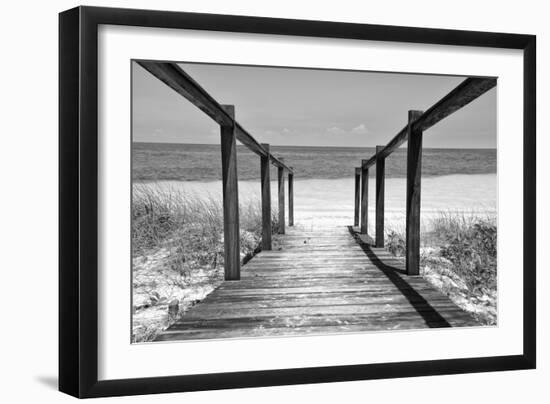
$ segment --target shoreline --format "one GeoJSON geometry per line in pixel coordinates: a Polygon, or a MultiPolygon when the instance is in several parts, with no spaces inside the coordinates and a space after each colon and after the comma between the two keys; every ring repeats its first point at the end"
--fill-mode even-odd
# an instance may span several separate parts
{"type": "MultiPolygon", "coordinates": [[[[138,179],[132,178],[132,185],[144,184],[163,183],[170,182],[201,183],[208,184],[221,182],[221,179],[209,180],[198,180],[196,179],[186,180],[174,178],[175,179],[138,179]]],[[[438,175],[434,174],[423,174],[422,179],[428,179],[449,177],[462,176],[497,176],[497,172],[489,172],[487,173],[476,173],[466,174],[462,173],[438,175]]],[[[294,181],[332,181],[349,180],[350,178],[354,178],[354,173],[350,171],[350,175],[345,177],[331,178],[327,177],[311,178],[301,178],[295,173],[294,181]]],[[[386,176],[384,180],[406,180],[406,176],[386,176]]],[[[243,179],[245,180],[239,180],[239,183],[255,183],[261,180],[243,179]]],[[[375,170],[369,170],[369,180],[376,178],[375,170]]]]}
{"type": "MultiPolygon", "coordinates": [[[[422,179],[422,220],[424,227],[432,219],[442,212],[455,213],[466,215],[480,215],[495,216],[497,212],[497,173],[492,174],[458,174],[439,176],[429,176],[422,179]]],[[[326,225],[353,225],[354,205],[354,179],[351,175],[349,178],[333,179],[300,179],[296,177],[294,181],[294,221],[308,226],[312,223],[326,225]]],[[[389,230],[401,230],[405,227],[406,203],[406,178],[387,178],[385,182],[385,227],[389,230]]],[[[156,182],[134,182],[133,187],[151,187],[168,190],[172,189],[186,192],[196,197],[221,200],[221,181],[176,181],[165,180],[156,182]]],[[[239,180],[239,200],[244,203],[251,200],[260,198],[260,181],[239,180]]],[[[369,229],[374,230],[375,210],[375,180],[369,180],[368,213],[369,229]]],[[[271,180],[272,209],[277,209],[277,181],[271,180]]]]}

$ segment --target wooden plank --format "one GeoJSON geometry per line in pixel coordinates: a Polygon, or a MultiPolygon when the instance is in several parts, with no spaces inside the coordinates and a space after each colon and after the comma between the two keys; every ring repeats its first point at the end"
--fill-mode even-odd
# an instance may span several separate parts
{"type": "MultiPolygon", "coordinates": [[[[385,177],[385,158],[377,157],[376,164],[376,213],[375,224],[376,228],[375,237],[375,243],[376,247],[380,248],[384,247],[384,221],[385,177]]],[[[376,146],[376,154],[378,157],[384,146],[376,146]]]]}
{"type": "Polygon", "coordinates": [[[269,158],[270,148],[270,144],[262,144],[262,147],[268,152],[268,156],[260,156],[261,171],[261,193],[262,215],[262,250],[272,250],[272,223],[271,200],[270,164],[269,158]]]}
{"type": "Polygon", "coordinates": [[[297,233],[289,232],[285,237],[280,240],[282,242],[288,241],[293,242],[300,239],[310,239],[322,241],[326,239],[328,240],[332,240],[349,239],[349,236],[345,234],[338,234],[340,235],[333,234],[329,234],[317,235],[310,233],[297,233]]]}
{"type": "MultiPolygon", "coordinates": [[[[295,249],[287,249],[283,251],[264,251],[254,258],[254,263],[261,260],[273,258],[284,259],[286,258],[291,259],[302,258],[306,259],[312,257],[312,252],[315,252],[315,257],[333,257],[338,258],[344,255],[348,258],[351,257],[358,257],[364,260],[365,253],[360,249],[332,249],[324,248],[326,249],[306,248],[299,248],[295,249]]],[[[308,261],[304,261],[304,263],[308,261]]]]}
{"type": "Polygon", "coordinates": [[[312,280],[321,282],[330,281],[348,281],[354,278],[363,278],[369,282],[379,280],[386,281],[386,279],[371,275],[365,277],[364,268],[358,267],[345,270],[334,270],[336,267],[328,267],[324,268],[319,268],[315,270],[304,273],[306,271],[298,271],[294,268],[270,271],[258,271],[241,273],[241,280],[247,280],[251,284],[256,282],[261,275],[263,281],[267,284],[272,284],[276,282],[283,284],[277,280],[283,275],[287,280],[286,283],[301,282],[308,282],[312,280]]]}
{"type": "MultiPolygon", "coordinates": [[[[322,273],[324,271],[332,271],[332,275],[336,277],[335,272],[342,273],[348,273],[348,271],[355,271],[360,270],[363,276],[365,271],[373,270],[379,272],[379,268],[375,266],[369,266],[369,265],[359,261],[353,262],[336,262],[313,264],[306,266],[301,263],[303,259],[302,257],[298,257],[294,263],[289,261],[288,263],[278,265],[261,261],[252,266],[249,262],[247,265],[251,265],[249,269],[252,272],[246,272],[247,276],[267,276],[270,274],[288,273],[286,274],[290,275],[294,269],[299,269],[299,273],[307,274],[315,272],[322,273]]],[[[398,266],[397,263],[389,263],[392,265],[385,265],[398,270],[402,270],[405,268],[404,264],[398,266]]]]}
{"type": "MultiPolygon", "coordinates": [[[[284,243],[280,243],[276,249],[276,251],[284,251],[290,253],[300,251],[311,253],[327,251],[338,251],[341,253],[348,253],[350,249],[354,248],[353,244],[349,243],[341,243],[344,244],[336,248],[333,243],[313,243],[290,244],[284,243]]],[[[337,241],[334,242],[337,243],[337,241]]]]}
{"type": "MultiPolygon", "coordinates": [[[[313,302],[327,302],[324,304],[332,304],[329,302],[336,302],[340,303],[345,302],[351,303],[362,301],[399,301],[422,302],[428,299],[424,296],[412,296],[406,297],[402,294],[398,293],[366,293],[362,290],[357,290],[344,293],[337,291],[294,293],[282,293],[275,291],[267,295],[254,294],[250,294],[246,296],[238,296],[227,294],[221,296],[216,293],[208,296],[206,300],[198,304],[226,304],[226,302],[231,302],[235,304],[241,303],[246,304],[257,302],[264,302],[276,305],[280,304],[285,305],[285,302],[290,302],[303,300],[313,302]]],[[[435,305],[450,302],[447,296],[440,294],[429,297],[428,302],[435,305]]]]}
{"type": "MultiPolygon", "coordinates": [[[[315,306],[298,304],[294,306],[280,307],[258,307],[251,305],[245,305],[234,307],[223,304],[219,305],[197,305],[186,317],[186,321],[197,319],[206,320],[212,320],[231,319],[247,317],[289,317],[296,316],[296,309],[299,308],[299,316],[328,316],[341,315],[339,316],[364,315],[379,316],[382,311],[385,314],[391,314],[414,315],[420,312],[430,313],[435,311],[433,307],[426,303],[421,303],[415,308],[408,302],[399,303],[373,302],[374,303],[354,304],[317,305],[315,306]]],[[[440,306],[441,309],[456,314],[456,305],[449,303],[444,306],[440,306]]]]}
{"type": "Polygon", "coordinates": [[[346,248],[352,249],[356,247],[353,243],[353,241],[344,240],[340,239],[327,239],[321,240],[309,239],[303,238],[305,239],[298,239],[295,241],[288,241],[278,242],[279,245],[285,248],[294,247],[303,249],[305,251],[309,249],[322,248],[331,248],[335,249],[346,250],[346,248]]]}
{"type": "MultiPolygon", "coordinates": [[[[366,269],[378,267],[376,265],[365,263],[364,258],[359,257],[349,258],[339,258],[332,256],[328,256],[318,260],[309,262],[307,256],[296,256],[285,259],[277,259],[256,261],[253,266],[251,262],[250,264],[251,268],[256,268],[271,267],[275,268],[280,267],[285,267],[298,265],[305,270],[321,266],[329,267],[332,266],[338,266],[343,269],[345,266],[354,264],[361,265],[366,269]]],[[[383,265],[395,267],[393,266],[401,261],[384,261],[383,265]]]]}
{"type": "MultiPolygon", "coordinates": [[[[333,335],[343,333],[355,333],[371,331],[396,330],[410,330],[426,328],[426,323],[409,324],[395,325],[391,328],[383,324],[367,324],[363,323],[355,324],[349,324],[342,322],[341,324],[324,326],[320,325],[313,326],[287,327],[282,326],[278,328],[260,326],[249,329],[243,329],[239,328],[235,329],[211,330],[199,331],[191,330],[183,332],[181,331],[168,332],[157,337],[156,341],[198,340],[203,339],[221,338],[225,339],[238,338],[266,337],[291,336],[318,335],[333,335]]],[[[234,327],[241,327],[241,323],[237,323],[234,327]]],[[[464,326],[459,324],[456,326],[464,326]]]]}
{"type": "MultiPolygon", "coordinates": [[[[321,259],[325,258],[346,259],[356,257],[366,264],[364,251],[355,249],[350,252],[343,250],[338,250],[318,249],[314,248],[310,249],[301,249],[297,247],[296,249],[277,250],[273,250],[274,255],[270,252],[267,252],[256,257],[249,263],[251,265],[257,262],[274,262],[273,259],[280,261],[294,260],[302,258],[301,264],[307,264],[308,262],[313,263],[310,260],[318,258],[321,259]],[[277,255],[276,253],[280,253],[282,255],[277,255]]],[[[389,258],[389,256],[382,255],[377,258],[389,258]]]]}
{"type": "MultiPolygon", "coordinates": [[[[221,147],[222,169],[223,219],[224,217],[224,268],[226,280],[236,280],[240,279],[240,242],[239,219],[238,187],[237,168],[237,155],[235,129],[232,121],[230,126],[221,125],[221,147]]],[[[234,106],[224,104],[223,108],[230,116],[234,117],[234,106]]]]}
{"type": "Polygon", "coordinates": [[[346,238],[326,237],[320,238],[305,237],[295,238],[289,240],[280,238],[277,243],[279,247],[278,251],[302,250],[306,252],[313,249],[324,249],[339,250],[344,252],[361,251],[361,248],[358,247],[355,240],[349,236],[346,238]]]}
{"type": "Polygon", "coordinates": [[[412,329],[420,329],[428,327],[470,326],[477,325],[472,319],[461,316],[450,316],[449,320],[433,315],[411,317],[409,313],[389,313],[381,316],[358,315],[348,316],[336,315],[310,316],[291,316],[249,317],[241,318],[213,320],[199,320],[180,323],[158,337],[157,340],[167,340],[213,338],[227,338],[261,336],[302,335],[381,330],[412,329]]]}
{"type": "Polygon", "coordinates": [[[361,176],[361,234],[368,234],[368,177],[369,173],[368,168],[363,166],[361,176]]]}
{"type": "MultiPolygon", "coordinates": [[[[352,278],[364,279],[362,283],[374,286],[377,286],[376,282],[380,281],[387,283],[387,278],[382,276],[376,276],[374,268],[371,269],[372,273],[365,273],[365,268],[359,266],[355,267],[351,267],[345,270],[338,270],[336,266],[329,266],[310,269],[309,271],[294,267],[279,269],[275,268],[271,271],[267,270],[263,271],[257,270],[253,272],[246,272],[241,274],[241,279],[248,282],[242,282],[246,286],[256,284],[261,276],[261,282],[267,282],[264,284],[272,284],[275,282],[283,286],[284,282],[277,281],[277,278],[284,277],[289,280],[285,282],[291,286],[293,282],[314,282],[318,285],[324,285],[324,283],[332,280],[336,284],[340,282],[347,282],[346,285],[353,284],[352,278]]],[[[422,286],[422,283],[410,283],[411,287],[422,286]]]]}
{"type": "MultiPolygon", "coordinates": [[[[286,288],[290,289],[295,288],[304,288],[309,286],[323,289],[327,287],[329,291],[331,287],[356,288],[367,290],[384,286],[388,288],[401,290],[419,287],[424,287],[424,283],[421,279],[417,282],[410,282],[404,281],[398,286],[389,282],[386,277],[362,275],[358,272],[356,277],[349,276],[339,277],[335,276],[332,280],[325,277],[318,277],[314,275],[306,277],[301,280],[288,278],[290,280],[276,278],[272,279],[271,278],[261,279],[261,288],[264,289],[276,287],[286,288]]],[[[258,286],[258,277],[248,277],[240,282],[225,286],[221,286],[219,290],[226,289],[232,290],[254,288],[258,286]]]]}
{"type": "Polygon", "coordinates": [[[282,243],[278,243],[279,247],[278,246],[277,251],[288,251],[289,253],[298,251],[309,252],[313,250],[323,250],[323,249],[327,251],[334,250],[344,253],[350,252],[352,250],[361,251],[360,249],[356,249],[353,243],[348,241],[333,240],[329,240],[321,242],[317,242],[314,240],[303,240],[296,243],[290,243],[286,242],[282,243]]]}
{"type": "Polygon", "coordinates": [[[343,283],[336,285],[324,284],[326,285],[305,285],[300,287],[291,285],[275,287],[264,287],[263,284],[250,286],[243,288],[220,288],[215,292],[219,295],[246,295],[255,294],[253,295],[272,293],[322,293],[330,291],[337,291],[344,293],[359,291],[366,293],[381,293],[390,289],[390,293],[401,293],[404,291],[416,291],[420,293],[428,293],[434,289],[426,285],[425,288],[409,286],[410,287],[394,288],[388,281],[381,284],[369,286],[369,283],[363,283],[351,284],[343,283]]]}
{"type": "Polygon", "coordinates": [[[278,227],[279,228],[278,233],[281,234],[285,234],[285,198],[284,175],[284,170],[282,167],[278,167],[278,227]]]}
{"type": "Polygon", "coordinates": [[[368,294],[379,294],[386,293],[389,295],[393,295],[401,293],[412,294],[416,293],[427,294],[429,300],[432,289],[423,285],[410,285],[407,287],[398,288],[389,286],[387,281],[383,282],[375,283],[370,281],[360,282],[353,284],[342,280],[332,285],[328,281],[322,284],[316,281],[308,282],[304,282],[294,285],[273,283],[264,285],[255,288],[255,283],[251,281],[239,288],[219,289],[220,296],[225,296],[232,295],[239,296],[256,295],[260,293],[268,294],[279,293],[303,293],[307,291],[318,293],[326,292],[332,290],[347,293],[355,291],[362,291],[368,294]]]}
{"type": "Polygon", "coordinates": [[[289,191],[288,200],[288,207],[289,227],[294,225],[294,211],[293,196],[294,194],[293,189],[294,181],[294,177],[293,173],[289,172],[288,175],[288,193],[289,191]]]}
{"type": "Polygon", "coordinates": [[[299,246],[305,248],[309,246],[333,246],[342,248],[347,246],[348,247],[354,246],[354,242],[353,240],[338,238],[328,238],[318,239],[307,237],[297,238],[293,240],[285,240],[279,241],[279,244],[285,246],[299,246]]]}
{"type": "Polygon", "coordinates": [[[315,246],[330,246],[330,245],[342,247],[346,246],[350,247],[355,245],[353,240],[347,240],[339,238],[330,238],[318,239],[305,237],[303,238],[299,238],[292,240],[285,240],[279,241],[279,244],[283,246],[298,246],[302,247],[315,246]]]}
{"type": "MultiPolygon", "coordinates": [[[[358,314],[345,316],[341,314],[331,315],[275,316],[247,316],[239,318],[231,318],[195,320],[195,319],[179,322],[170,329],[174,332],[186,332],[198,329],[204,331],[209,329],[230,330],[234,327],[245,329],[253,329],[257,327],[266,328],[296,328],[322,326],[357,325],[364,324],[363,330],[373,330],[419,328],[426,328],[431,323],[437,323],[440,327],[449,325],[445,324],[446,319],[436,314],[425,314],[426,320],[421,316],[411,316],[411,313],[395,312],[397,313],[371,314],[358,314]]],[[[463,319],[465,323],[469,322],[463,319]]]]}
{"type": "Polygon", "coordinates": [[[329,247],[343,249],[356,247],[353,240],[333,239],[325,239],[319,240],[304,238],[302,239],[298,239],[294,241],[286,241],[278,242],[279,245],[285,247],[297,247],[302,248],[305,252],[309,247],[313,248],[318,247],[329,247]]]}
{"type": "Polygon", "coordinates": [[[422,111],[409,111],[409,119],[407,157],[406,216],[406,270],[409,275],[415,275],[419,274],[420,262],[420,219],[421,197],[421,168],[422,146],[422,131],[413,130],[413,123],[422,115],[422,111]]]}
{"type": "Polygon", "coordinates": [[[341,261],[347,261],[356,259],[365,264],[366,265],[364,252],[360,250],[355,251],[350,254],[344,254],[340,251],[316,252],[313,254],[308,251],[304,253],[296,252],[292,251],[285,251],[285,254],[280,256],[274,255],[264,255],[261,257],[254,260],[254,262],[259,262],[269,264],[269,263],[293,261],[293,260],[300,259],[302,265],[312,264],[317,262],[313,260],[325,260],[329,259],[341,261]]]}
{"type": "MultiPolygon", "coordinates": [[[[327,261],[334,262],[336,261],[340,263],[354,261],[364,263],[365,261],[364,255],[362,256],[358,255],[355,257],[348,257],[340,254],[335,256],[315,256],[317,257],[304,256],[305,259],[303,260],[302,264],[309,264],[325,262],[327,261]]],[[[286,262],[295,260],[297,256],[290,256],[280,258],[278,257],[264,257],[262,262],[267,264],[271,264],[279,262],[286,262]]]]}
{"type": "MultiPolygon", "coordinates": [[[[413,130],[418,131],[425,131],[435,124],[468,104],[491,89],[496,86],[497,82],[496,78],[479,78],[471,77],[466,79],[450,92],[421,115],[417,117],[416,122],[413,123],[413,130]]],[[[408,125],[401,129],[398,133],[380,152],[379,157],[384,158],[388,156],[407,140],[408,132],[408,125]]],[[[377,155],[375,155],[368,160],[364,162],[364,166],[369,167],[376,163],[377,155]]]]}
{"type": "MultiPolygon", "coordinates": [[[[305,272],[309,272],[316,271],[320,273],[324,271],[332,271],[332,275],[337,271],[346,271],[357,270],[366,271],[370,269],[377,270],[379,269],[375,267],[369,267],[363,262],[347,263],[333,263],[313,264],[310,266],[306,267],[299,262],[293,263],[290,262],[285,265],[276,265],[272,264],[268,265],[263,262],[249,268],[252,272],[248,276],[265,276],[271,274],[283,274],[290,275],[298,269],[300,273],[305,272]],[[346,269],[342,269],[343,266],[346,269]]],[[[404,271],[404,264],[397,270],[404,271]]],[[[393,267],[397,267],[397,265],[390,265],[393,267]]]]}
{"type": "MultiPolygon", "coordinates": [[[[388,304],[392,304],[396,303],[410,306],[410,301],[404,297],[397,294],[367,294],[359,292],[345,294],[339,293],[312,294],[314,293],[302,294],[273,294],[266,296],[233,297],[229,296],[219,297],[208,300],[208,307],[218,309],[231,307],[236,312],[242,308],[259,307],[293,307],[332,306],[344,304],[348,305],[379,304],[383,303],[388,304]]],[[[439,310],[445,307],[451,307],[456,310],[456,305],[451,304],[448,298],[444,297],[438,299],[430,299],[428,303],[439,310]]],[[[424,300],[418,299],[415,302],[423,304],[424,300]]],[[[201,303],[193,308],[193,312],[200,307],[201,303]]]]}
{"type": "Polygon", "coordinates": [[[364,263],[365,258],[359,254],[355,254],[354,256],[346,256],[341,253],[339,254],[330,254],[314,256],[310,254],[300,256],[291,254],[282,257],[272,256],[270,257],[266,256],[260,259],[265,263],[290,262],[297,259],[302,258],[302,264],[311,264],[323,262],[330,260],[341,262],[358,261],[364,263]]]}
{"type": "Polygon", "coordinates": [[[354,220],[354,226],[359,226],[360,199],[361,193],[360,194],[361,178],[361,168],[359,167],[360,168],[355,168],[355,199],[354,220]]]}
{"type": "MultiPolygon", "coordinates": [[[[315,233],[307,232],[302,232],[298,233],[293,231],[289,232],[285,237],[281,239],[281,241],[290,240],[303,237],[310,238],[320,239],[325,238],[345,238],[349,236],[344,233],[336,234],[323,230],[318,231],[324,233],[320,235],[315,233]]],[[[344,231],[347,229],[343,229],[344,231]]],[[[339,231],[342,232],[342,230],[339,231]]]]}
{"type": "Polygon", "coordinates": [[[261,156],[268,156],[275,166],[291,171],[291,169],[274,156],[269,154],[252,135],[249,134],[234,118],[227,114],[219,103],[202,87],[176,63],[170,62],[144,61],[137,61],[137,63],[154,76],[195,105],[221,126],[234,126],[237,139],[255,153],[261,156]]]}
{"type": "MultiPolygon", "coordinates": [[[[267,251],[263,251],[255,257],[268,256],[272,255],[277,256],[283,256],[286,254],[296,254],[300,253],[307,254],[311,251],[315,250],[320,252],[324,251],[328,253],[333,252],[344,252],[347,254],[360,253],[363,255],[365,254],[364,250],[356,245],[357,241],[353,240],[350,241],[346,240],[329,240],[321,242],[317,242],[316,240],[299,240],[295,242],[288,242],[282,243],[278,241],[279,245],[285,247],[279,250],[267,251]],[[288,247],[296,247],[293,249],[288,247]]],[[[389,252],[385,251],[378,252],[383,255],[392,256],[389,252]]]]}
{"type": "Polygon", "coordinates": [[[279,243],[279,247],[276,251],[287,252],[289,253],[303,251],[304,253],[312,251],[339,251],[345,253],[356,251],[361,252],[362,250],[357,248],[352,242],[335,240],[333,241],[317,242],[314,240],[305,240],[295,243],[279,243]]]}
{"type": "MultiPolygon", "coordinates": [[[[299,265],[293,265],[277,267],[268,265],[258,266],[250,269],[250,272],[246,271],[241,274],[242,279],[248,278],[249,279],[261,277],[267,281],[272,277],[280,276],[284,274],[286,278],[290,279],[290,282],[295,279],[306,279],[314,277],[317,279],[327,275],[331,275],[335,279],[355,277],[363,278],[369,280],[377,278],[374,274],[382,273],[377,267],[366,267],[365,264],[358,263],[356,264],[334,264],[306,267],[299,265]],[[301,269],[298,271],[295,269],[301,269]]],[[[386,280],[385,274],[380,274],[380,279],[386,280]]]]}

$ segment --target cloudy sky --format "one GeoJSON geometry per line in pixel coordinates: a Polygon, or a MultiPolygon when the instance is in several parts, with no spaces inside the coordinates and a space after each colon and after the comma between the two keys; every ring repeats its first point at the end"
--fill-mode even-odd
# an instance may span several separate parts
{"type": "MultiPolygon", "coordinates": [[[[221,65],[181,64],[182,68],[211,94],[220,104],[235,104],[237,121],[260,142],[277,145],[340,146],[366,146],[385,145],[406,123],[408,109],[426,110],[462,81],[463,77],[397,74],[221,65]]],[[[135,63],[133,65],[133,141],[143,142],[198,143],[206,144],[219,143],[219,126],[201,111],[135,63]]],[[[425,147],[466,148],[496,148],[496,87],[484,95],[427,131],[424,140],[425,147]]]]}

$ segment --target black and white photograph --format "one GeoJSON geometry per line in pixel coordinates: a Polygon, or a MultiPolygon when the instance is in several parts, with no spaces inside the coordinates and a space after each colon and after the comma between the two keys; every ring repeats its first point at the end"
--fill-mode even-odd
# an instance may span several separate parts
{"type": "Polygon", "coordinates": [[[195,63],[136,59],[131,61],[131,281],[131,343],[239,338],[292,337],[349,333],[389,332],[464,327],[498,327],[497,206],[497,78],[448,75],[195,63]]]}
{"type": "Polygon", "coordinates": [[[506,2],[465,0],[448,5],[436,0],[365,2],[174,0],[95,0],[88,5],[68,0],[6,3],[3,35],[2,195],[2,388],[2,403],[61,403],[90,398],[130,403],[329,404],[344,402],[455,404],[545,402],[550,370],[550,324],[546,310],[550,305],[549,209],[550,135],[550,78],[550,26],[543,1],[506,2]]]}

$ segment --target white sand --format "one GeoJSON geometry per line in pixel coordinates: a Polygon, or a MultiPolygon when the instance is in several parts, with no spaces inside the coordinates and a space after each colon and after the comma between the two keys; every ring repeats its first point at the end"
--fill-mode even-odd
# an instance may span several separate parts
{"type": "MultiPolygon", "coordinates": [[[[484,174],[480,175],[456,175],[422,178],[422,199],[421,212],[423,223],[441,212],[495,214],[497,203],[497,181],[496,174],[484,174]]],[[[321,180],[322,179],[299,180],[299,172],[294,184],[294,211],[295,223],[304,226],[336,226],[353,224],[354,204],[354,178],[321,180]]],[[[385,193],[385,227],[402,230],[405,224],[405,204],[406,178],[390,178],[386,180],[385,193]]],[[[221,198],[221,182],[197,182],[163,181],[149,185],[178,189],[198,195],[221,198]]],[[[240,181],[239,186],[239,197],[241,201],[260,198],[260,181],[240,181]]],[[[369,229],[374,230],[375,188],[375,178],[369,178],[369,229]]],[[[273,181],[271,190],[274,209],[277,205],[277,184],[273,181]]],[[[285,190],[288,198],[288,187],[285,183],[285,190]]]]}

